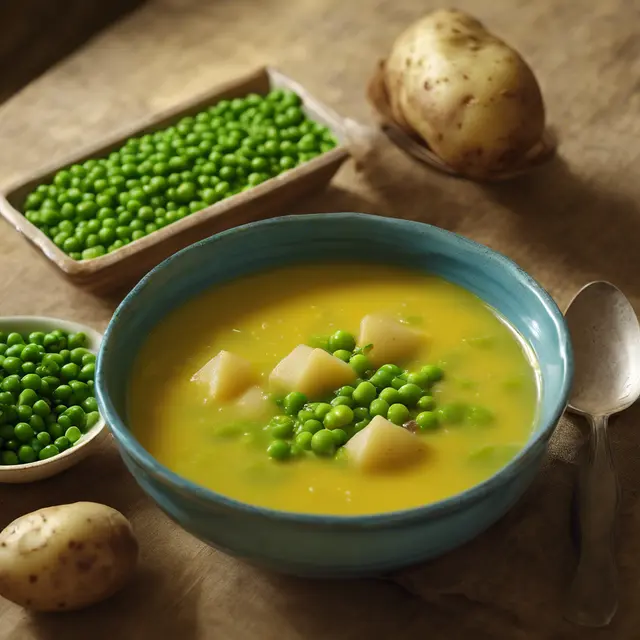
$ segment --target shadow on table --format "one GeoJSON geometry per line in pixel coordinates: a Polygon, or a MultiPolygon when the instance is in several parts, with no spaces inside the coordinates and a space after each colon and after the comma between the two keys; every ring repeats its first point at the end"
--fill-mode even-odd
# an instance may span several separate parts
{"type": "Polygon", "coordinates": [[[125,589],[106,601],[81,611],[65,613],[37,614],[32,616],[30,628],[34,640],[85,640],[107,638],[123,638],[122,630],[126,629],[127,639],[168,639],[191,640],[197,636],[197,613],[201,585],[197,583],[183,591],[179,600],[167,598],[167,590],[157,588],[159,581],[167,578],[159,572],[139,571],[131,582],[125,589]]]}
{"type": "Polygon", "coordinates": [[[640,237],[640,204],[610,190],[595,181],[589,182],[576,175],[560,156],[547,165],[530,174],[508,182],[483,187],[486,195],[516,213],[514,223],[522,241],[551,253],[565,263],[568,269],[577,269],[593,273],[599,278],[609,279],[632,295],[640,295],[640,253],[637,248],[640,237]]]}

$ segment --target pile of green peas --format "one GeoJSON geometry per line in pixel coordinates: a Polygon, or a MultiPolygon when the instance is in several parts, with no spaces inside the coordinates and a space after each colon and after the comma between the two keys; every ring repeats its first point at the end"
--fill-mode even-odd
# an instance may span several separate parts
{"type": "Polygon", "coordinates": [[[100,420],[94,395],[95,355],[86,348],[88,338],[83,332],[69,334],[59,328],[48,333],[34,332],[26,335],[16,332],[8,333],[0,332],[0,465],[24,464],[50,458],[75,445],[86,432],[100,420]]]}
{"type": "Polygon", "coordinates": [[[358,432],[365,428],[375,416],[382,416],[398,426],[408,426],[419,432],[433,431],[443,424],[461,422],[473,411],[479,414],[481,408],[470,408],[460,404],[445,405],[438,408],[432,392],[434,385],[445,377],[442,368],[436,365],[425,365],[418,371],[410,372],[394,364],[385,364],[377,369],[373,369],[366,353],[371,347],[357,348],[354,335],[341,330],[329,337],[313,339],[313,346],[319,346],[351,365],[358,376],[354,385],[343,386],[324,402],[309,403],[301,392],[291,392],[281,400],[283,413],[274,417],[266,428],[272,439],[267,448],[268,456],[276,460],[286,460],[309,452],[321,457],[332,457],[358,432]]]}
{"type": "Polygon", "coordinates": [[[250,94],[243,98],[224,100],[193,116],[184,117],[174,126],[130,140],[106,158],[91,159],[59,171],[49,184],[40,184],[25,200],[25,217],[47,235],[63,251],[75,260],[89,260],[108,254],[157,230],[230,196],[250,188],[334,148],[337,142],[328,128],[309,119],[302,108],[300,97],[295,93],[277,89],[265,95],[250,94]]]}

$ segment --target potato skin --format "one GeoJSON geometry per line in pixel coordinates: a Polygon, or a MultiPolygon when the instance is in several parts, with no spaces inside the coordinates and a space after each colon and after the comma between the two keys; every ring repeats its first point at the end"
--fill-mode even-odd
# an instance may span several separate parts
{"type": "Polygon", "coordinates": [[[542,139],[545,123],[545,114],[542,96],[534,74],[518,53],[491,33],[477,20],[459,11],[439,10],[414,23],[397,39],[384,66],[384,81],[393,117],[400,126],[418,134],[439,157],[461,174],[479,178],[490,177],[513,168],[523,161],[528,151],[542,139]]]}
{"type": "Polygon", "coordinates": [[[44,508],[16,519],[0,533],[0,595],[26,608],[37,611],[63,611],[83,608],[109,597],[123,586],[135,569],[138,553],[138,545],[128,520],[119,512],[104,505],[87,502],[76,503],[44,508]]]}

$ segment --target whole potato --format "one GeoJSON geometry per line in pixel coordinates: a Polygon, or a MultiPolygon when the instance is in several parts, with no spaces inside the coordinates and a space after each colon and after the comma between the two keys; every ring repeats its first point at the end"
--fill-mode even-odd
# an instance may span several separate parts
{"type": "Polygon", "coordinates": [[[138,545],[128,521],[121,513],[104,505],[87,502],[44,508],[16,519],[0,533],[0,595],[24,607],[39,611],[62,611],[82,608],[107,598],[123,586],[134,570],[137,561],[138,545]]]}
{"type": "Polygon", "coordinates": [[[438,156],[459,173],[473,177],[484,178],[512,169],[524,161],[527,154],[542,138],[545,125],[545,114],[542,96],[534,74],[518,53],[491,33],[477,20],[459,11],[439,10],[414,23],[396,41],[381,71],[390,109],[397,124],[422,138],[438,156]]]}

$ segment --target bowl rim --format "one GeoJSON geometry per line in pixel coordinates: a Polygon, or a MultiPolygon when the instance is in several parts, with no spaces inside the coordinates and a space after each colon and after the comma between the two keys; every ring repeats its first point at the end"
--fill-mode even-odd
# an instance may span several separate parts
{"type": "Polygon", "coordinates": [[[120,446],[145,473],[176,490],[200,501],[217,503],[227,508],[265,518],[324,527],[384,527],[397,526],[427,517],[437,517],[479,502],[496,488],[509,480],[532,458],[537,448],[548,441],[566,407],[573,376],[573,353],[568,329],[561,311],[549,293],[516,263],[503,254],[464,236],[423,222],[352,212],[288,215],[250,223],[229,229],[193,244],[175,253],[146,274],[127,295],[117,308],[104,334],[96,365],[96,395],[100,410],[120,446]],[[490,257],[497,262],[521,285],[537,297],[552,320],[561,346],[561,358],[564,364],[562,384],[556,391],[551,418],[523,447],[510,462],[483,481],[465,490],[438,501],[409,508],[377,513],[349,515],[302,513],[269,508],[240,501],[191,481],[172,471],[157,460],[140,444],[124,423],[103,386],[105,363],[104,354],[119,324],[121,315],[125,314],[139,292],[145,288],[151,279],[168,270],[188,252],[196,251],[202,246],[216,243],[251,229],[284,224],[302,225],[320,219],[337,223],[355,219],[365,220],[373,224],[403,227],[408,233],[415,232],[417,227],[431,235],[431,240],[456,244],[460,250],[490,257]]]}
{"type": "MultiPolygon", "coordinates": [[[[17,316],[0,316],[0,330],[5,325],[33,324],[39,326],[46,324],[70,331],[87,333],[95,346],[87,349],[97,355],[103,338],[101,333],[89,326],[73,321],[48,316],[30,315],[21,315],[17,316]]],[[[87,433],[82,435],[78,445],[71,447],[55,456],[42,460],[14,465],[0,465],[0,474],[11,473],[28,472],[58,463],[77,454],[104,431],[107,422],[100,413],[100,419],[87,433]]]]}

